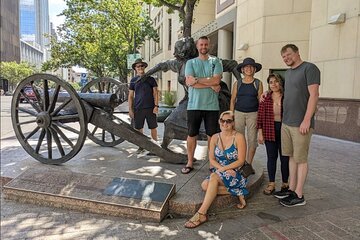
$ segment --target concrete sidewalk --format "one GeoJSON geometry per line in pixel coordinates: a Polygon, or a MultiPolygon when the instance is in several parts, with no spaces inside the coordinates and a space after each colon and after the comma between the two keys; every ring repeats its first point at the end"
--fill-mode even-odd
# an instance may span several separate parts
{"type": "MultiPolygon", "coordinates": [[[[314,135],[310,153],[310,168],[308,180],[305,189],[305,197],[307,201],[307,205],[295,208],[283,208],[274,197],[262,195],[263,186],[255,192],[248,202],[247,209],[239,210],[230,205],[219,211],[213,210],[209,222],[194,230],[185,229],[183,225],[186,218],[169,218],[158,224],[140,220],[136,220],[85,213],[13,202],[2,199],[1,210],[1,239],[160,239],[314,239],[360,239],[360,193],[359,189],[360,151],[360,144],[323,137],[314,135]]],[[[206,142],[201,142],[197,149],[196,156],[199,160],[195,165],[196,170],[189,175],[180,174],[181,165],[159,163],[159,159],[155,157],[138,157],[135,153],[137,146],[125,142],[113,148],[106,148],[98,146],[87,140],[83,148],[77,156],[60,167],[75,171],[96,174],[104,174],[109,176],[140,177],[145,179],[174,182],[180,186],[184,186],[192,179],[199,183],[207,173],[206,148],[206,142]]],[[[42,165],[27,155],[15,138],[9,134],[1,139],[1,176],[12,178],[30,167],[41,167],[42,165]]],[[[266,166],[265,147],[260,145],[254,159],[265,171],[266,166]]],[[[201,199],[203,195],[198,186],[176,189],[184,191],[184,195],[190,196],[194,195],[201,199]]],[[[171,147],[179,151],[185,151],[186,142],[182,141],[174,141],[171,147]]],[[[278,182],[278,188],[281,182],[279,177],[278,182]]],[[[194,182],[186,186],[193,186],[194,182]]]]}

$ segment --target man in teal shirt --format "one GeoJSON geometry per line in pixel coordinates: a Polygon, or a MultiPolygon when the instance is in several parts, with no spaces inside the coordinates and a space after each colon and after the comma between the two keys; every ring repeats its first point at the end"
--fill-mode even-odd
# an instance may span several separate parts
{"type": "Polygon", "coordinates": [[[198,135],[202,120],[204,120],[205,128],[208,139],[208,143],[212,135],[219,132],[218,119],[220,110],[219,105],[218,94],[220,90],[220,85],[223,69],[222,64],[219,58],[209,55],[209,37],[203,36],[197,40],[196,46],[199,53],[198,57],[187,61],[185,69],[186,83],[189,87],[188,91],[187,120],[188,129],[187,148],[188,161],[185,167],[180,171],[185,175],[193,170],[194,153],[196,148],[198,135]]]}

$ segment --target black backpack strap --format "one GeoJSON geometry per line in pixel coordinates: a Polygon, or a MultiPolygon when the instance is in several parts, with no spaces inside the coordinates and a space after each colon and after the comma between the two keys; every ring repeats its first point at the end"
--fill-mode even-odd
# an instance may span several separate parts
{"type": "Polygon", "coordinates": [[[238,92],[242,83],[242,78],[241,78],[237,81],[238,87],[237,85],[238,90],[238,92]]]}
{"type": "Polygon", "coordinates": [[[259,90],[260,80],[256,78],[255,78],[254,82],[254,86],[257,91],[259,90]]]}
{"type": "MultiPolygon", "coordinates": [[[[256,78],[255,78],[253,83],[256,90],[258,91],[259,90],[260,80],[256,78]]],[[[242,79],[238,80],[238,84],[237,82],[238,86],[237,85],[238,90],[239,90],[242,83],[242,79]]]]}

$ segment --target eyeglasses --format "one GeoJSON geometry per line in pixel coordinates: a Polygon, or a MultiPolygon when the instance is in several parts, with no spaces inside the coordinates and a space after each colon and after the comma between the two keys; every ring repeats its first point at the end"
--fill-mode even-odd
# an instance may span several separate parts
{"type": "Polygon", "coordinates": [[[144,68],[146,66],[144,65],[137,65],[134,67],[139,68],[144,68]]]}
{"type": "Polygon", "coordinates": [[[223,124],[225,123],[230,124],[234,122],[234,120],[232,119],[220,119],[220,123],[223,124]]]}

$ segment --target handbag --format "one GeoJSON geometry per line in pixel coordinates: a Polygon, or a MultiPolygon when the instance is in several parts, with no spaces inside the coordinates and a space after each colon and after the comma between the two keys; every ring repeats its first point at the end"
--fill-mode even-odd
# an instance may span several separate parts
{"type": "Polygon", "coordinates": [[[253,172],[254,171],[251,164],[249,164],[246,160],[243,165],[240,169],[239,168],[240,175],[241,173],[244,178],[248,178],[253,172]]]}
{"type": "MultiPolygon", "coordinates": [[[[241,175],[245,178],[247,178],[252,174],[253,174],[254,171],[251,164],[249,164],[246,160],[243,165],[244,166],[241,166],[239,170],[238,170],[241,175]]],[[[221,138],[220,134],[219,132],[219,137],[221,145],[223,149],[224,150],[225,150],[224,145],[221,138]]],[[[224,155],[227,160],[229,160],[226,155],[225,153],[224,155]]]]}

